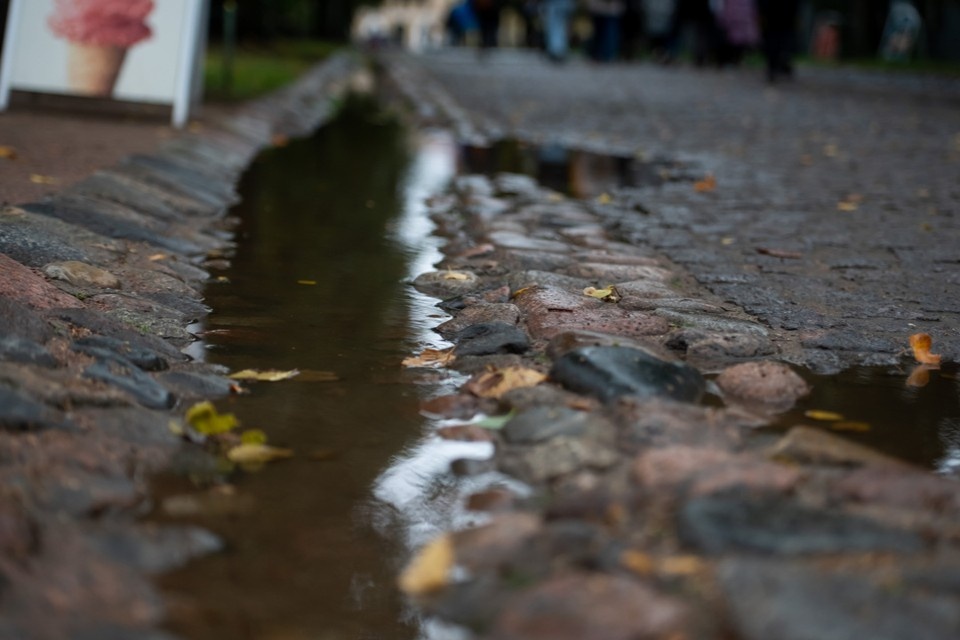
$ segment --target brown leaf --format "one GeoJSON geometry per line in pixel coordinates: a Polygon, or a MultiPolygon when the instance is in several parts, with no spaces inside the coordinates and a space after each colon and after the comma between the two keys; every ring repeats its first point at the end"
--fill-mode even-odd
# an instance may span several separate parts
{"type": "Polygon", "coordinates": [[[398,582],[400,589],[407,594],[414,596],[430,594],[440,590],[448,584],[450,572],[454,565],[455,556],[453,543],[449,535],[444,534],[425,545],[414,557],[400,575],[398,582]]]}
{"type": "Polygon", "coordinates": [[[930,335],[925,333],[918,333],[910,336],[909,340],[913,353],[914,357],[918,363],[930,365],[940,365],[941,359],[940,355],[930,353],[930,349],[932,345],[932,339],[930,335]]]}
{"type": "Polygon", "coordinates": [[[402,365],[406,367],[444,367],[450,365],[454,360],[453,347],[441,350],[427,348],[417,356],[413,356],[406,358],[402,361],[402,365]]]}
{"type": "Polygon", "coordinates": [[[470,380],[464,387],[468,391],[479,397],[499,399],[502,395],[514,389],[535,386],[546,380],[546,375],[533,369],[518,367],[507,367],[507,368],[485,372],[470,380]]]}
{"type": "Polygon", "coordinates": [[[707,192],[711,192],[716,189],[717,183],[715,176],[712,173],[708,174],[702,179],[694,183],[694,187],[695,191],[700,193],[707,192]]]}
{"type": "Polygon", "coordinates": [[[261,443],[255,443],[251,442],[238,445],[230,449],[226,454],[228,459],[233,462],[240,464],[250,464],[263,463],[285,458],[289,458],[293,456],[292,450],[274,447],[261,443]]]}
{"type": "Polygon", "coordinates": [[[248,380],[274,382],[279,381],[286,380],[297,376],[300,372],[296,369],[287,371],[271,370],[260,371],[252,369],[247,369],[230,374],[229,378],[235,380],[248,380]]]}
{"type": "Polygon", "coordinates": [[[17,150],[13,146],[3,145],[0,148],[0,158],[13,160],[17,158],[18,154],[17,150]]]}

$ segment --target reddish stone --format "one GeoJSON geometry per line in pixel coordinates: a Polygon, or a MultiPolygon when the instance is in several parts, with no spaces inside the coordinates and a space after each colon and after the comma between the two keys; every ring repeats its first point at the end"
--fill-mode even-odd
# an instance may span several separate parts
{"type": "Polygon", "coordinates": [[[554,579],[514,596],[496,622],[491,636],[501,640],[641,640],[671,637],[687,637],[683,633],[684,623],[688,616],[687,608],[679,601],[656,592],[650,588],[626,577],[595,574],[568,574],[554,579]]]}
{"type": "Polygon", "coordinates": [[[835,495],[845,500],[885,505],[890,507],[921,510],[955,515],[960,513],[960,494],[956,481],[924,472],[909,470],[893,471],[889,469],[871,467],[853,471],[834,486],[835,495]]]}
{"type": "Polygon", "coordinates": [[[496,516],[489,524],[453,533],[453,539],[457,563],[472,571],[476,571],[486,568],[494,568],[508,560],[521,550],[522,545],[540,531],[543,525],[539,517],[529,513],[518,512],[496,516]]]}
{"type": "Polygon", "coordinates": [[[465,420],[474,416],[479,410],[480,400],[470,394],[450,394],[422,401],[420,405],[420,411],[425,414],[444,418],[465,420]]]}
{"type": "Polygon", "coordinates": [[[811,387],[787,365],[771,361],[758,361],[739,364],[726,369],[717,377],[716,383],[731,400],[765,405],[777,411],[782,411],[792,407],[796,400],[809,394],[811,387]]]}
{"type": "Polygon", "coordinates": [[[466,503],[466,508],[471,511],[492,512],[501,512],[506,511],[513,507],[515,502],[515,497],[513,493],[506,489],[502,488],[497,488],[486,491],[473,494],[468,497],[466,503]]]}
{"type": "Polygon", "coordinates": [[[84,306],[78,299],[58,289],[31,269],[0,253],[0,297],[11,299],[24,305],[36,309],[67,308],[78,308],[84,306]]]}
{"type": "Polygon", "coordinates": [[[486,442],[494,440],[490,430],[474,425],[458,425],[438,428],[436,432],[439,437],[447,440],[469,442],[486,442]]]}

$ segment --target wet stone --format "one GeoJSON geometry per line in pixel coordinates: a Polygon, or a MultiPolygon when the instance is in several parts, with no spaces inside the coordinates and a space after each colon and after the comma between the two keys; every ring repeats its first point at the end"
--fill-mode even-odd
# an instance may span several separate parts
{"type": "Polygon", "coordinates": [[[656,310],[655,314],[681,327],[692,327],[714,332],[749,334],[763,338],[768,335],[768,330],[760,324],[748,321],[721,317],[711,314],[681,312],[664,308],[656,310]]]}
{"type": "Polygon", "coordinates": [[[171,362],[182,362],[188,358],[169,343],[153,335],[145,335],[122,323],[99,312],[89,309],[58,309],[50,313],[57,318],[88,330],[93,333],[112,338],[128,344],[132,350],[147,350],[152,351],[171,362]]]}
{"type": "Polygon", "coordinates": [[[153,350],[121,340],[105,336],[93,335],[79,338],[74,341],[72,348],[76,351],[96,357],[104,357],[119,356],[128,360],[139,368],[145,371],[160,371],[168,368],[168,361],[153,350]]]}
{"type": "Polygon", "coordinates": [[[671,333],[665,344],[669,348],[687,355],[688,360],[710,362],[738,360],[768,356],[776,353],[777,349],[771,340],[767,337],[749,333],[736,333],[714,332],[701,329],[681,329],[671,333]]]}
{"type": "Polygon", "coordinates": [[[770,361],[760,361],[739,364],[726,369],[716,378],[715,382],[729,400],[751,404],[762,405],[778,412],[787,411],[799,399],[809,394],[812,388],[786,364],[770,361]]]}
{"type": "Polygon", "coordinates": [[[84,306],[79,300],[61,291],[25,266],[0,253],[0,272],[3,276],[0,280],[0,298],[5,298],[20,306],[36,309],[63,308],[75,308],[84,306]]]}
{"type": "Polygon", "coordinates": [[[502,322],[487,322],[470,326],[459,332],[455,337],[456,346],[454,352],[458,356],[477,356],[499,354],[521,354],[530,349],[530,342],[525,332],[519,327],[502,322]]]}
{"type": "Polygon", "coordinates": [[[64,468],[51,475],[46,475],[38,479],[35,489],[35,498],[45,509],[73,516],[93,516],[108,510],[123,510],[133,508],[142,498],[136,485],[128,478],[122,475],[99,472],[90,472],[77,468],[64,468]]]}
{"type": "Polygon", "coordinates": [[[475,291],[480,285],[478,276],[470,272],[457,272],[458,276],[454,277],[448,271],[435,271],[421,274],[414,279],[412,285],[423,294],[442,299],[454,297],[475,291]]]}
{"type": "Polygon", "coordinates": [[[164,387],[168,389],[177,397],[184,401],[199,400],[226,396],[230,395],[235,385],[233,381],[226,377],[210,373],[183,371],[160,372],[156,377],[157,381],[164,387]]]}
{"type": "Polygon", "coordinates": [[[520,320],[520,311],[514,304],[508,304],[479,303],[465,308],[457,314],[455,318],[441,324],[435,330],[442,336],[449,338],[457,334],[472,325],[493,322],[497,322],[516,326],[520,320]]]}
{"type": "Polygon", "coordinates": [[[719,554],[740,551],[777,555],[791,555],[881,551],[912,553],[921,551],[925,546],[921,537],[909,531],[890,528],[880,523],[836,510],[812,508],[787,499],[781,495],[753,494],[742,495],[738,492],[695,498],[686,503],[679,515],[679,532],[682,540],[699,551],[710,554],[719,554]]]}
{"type": "Polygon", "coordinates": [[[13,335],[2,335],[0,339],[0,361],[6,361],[30,364],[45,367],[54,367],[58,365],[58,361],[50,353],[46,348],[30,340],[13,335]]]}
{"type": "Polygon", "coordinates": [[[101,381],[126,392],[135,398],[137,402],[148,408],[157,409],[169,409],[174,406],[176,398],[172,393],[129,361],[119,356],[107,358],[100,358],[84,370],[85,377],[101,381]]]}
{"type": "Polygon", "coordinates": [[[53,331],[42,316],[23,305],[9,298],[0,297],[0,326],[5,334],[9,336],[16,336],[37,343],[44,343],[53,336],[53,331]]]}
{"type": "Polygon", "coordinates": [[[669,362],[643,350],[633,348],[600,346],[579,348],[568,352],[556,360],[550,372],[550,378],[571,390],[596,397],[606,402],[625,395],[643,397],[665,397],[685,402],[698,402],[705,390],[705,381],[697,370],[681,362],[669,362]]]}
{"type": "Polygon", "coordinates": [[[62,280],[79,287],[92,287],[112,289],[118,289],[121,285],[120,280],[114,275],[108,271],[83,262],[75,261],[49,263],[43,269],[44,274],[51,279],[62,280]]]}
{"type": "Polygon", "coordinates": [[[954,640],[960,627],[960,600],[939,594],[892,588],[889,583],[875,582],[868,576],[848,571],[817,570],[811,567],[748,559],[724,561],[718,573],[720,584],[732,614],[732,622],[739,636],[747,640],[847,640],[851,638],[869,638],[873,640],[899,640],[922,637],[926,640],[954,640]]]}
{"type": "Polygon", "coordinates": [[[184,328],[188,320],[179,312],[142,298],[117,294],[102,294],[89,299],[95,305],[106,315],[134,328],[138,331],[171,341],[186,343],[192,342],[195,337],[184,328]]]}
{"type": "Polygon", "coordinates": [[[71,425],[67,418],[60,412],[39,402],[20,392],[0,385],[0,429],[18,431],[23,431],[58,427],[63,428],[71,425]]]}
{"type": "Polygon", "coordinates": [[[600,346],[611,347],[626,347],[644,350],[651,350],[648,346],[637,340],[624,336],[591,331],[573,329],[557,334],[551,338],[547,347],[547,355],[553,360],[557,360],[566,353],[579,348],[600,346]]]}
{"type": "Polygon", "coordinates": [[[586,413],[562,407],[538,407],[520,413],[507,422],[502,431],[505,441],[516,444],[531,444],[541,442],[559,436],[579,436],[585,434],[592,419],[596,419],[586,413]]]}
{"type": "Polygon", "coordinates": [[[221,540],[211,533],[198,527],[142,525],[133,528],[115,525],[97,528],[88,534],[88,539],[93,547],[106,557],[122,565],[133,567],[148,573],[157,573],[174,570],[184,565],[191,559],[221,550],[223,546],[221,540]]]}
{"type": "Polygon", "coordinates": [[[672,275],[668,270],[658,267],[646,265],[632,265],[597,263],[579,263],[567,270],[570,275],[595,281],[604,286],[611,283],[639,281],[651,281],[661,283],[667,282],[672,275]]]}
{"type": "Polygon", "coordinates": [[[548,440],[525,447],[521,450],[505,450],[498,459],[499,468],[507,474],[533,484],[543,483],[587,469],[606,469],[617,463],[620,459],[616,451],[596,437],[582,437],[556,436],[548,440]]]}
{"type": "Polygon", "coordinates": [[[500,249],[541,252],[546,253],[567,254],[571,249],[570,245],[565,242],[533,237],[523,233],[506,231],[498,231],[489,234],[488,239],[500,249]]]}
{"type": "Polygon", "coordinates": [[[602,638],[606,640],[632,640],[647,638],[681,637],[687,612],[683,604],[679,601],[656,592],[649,587],[626,577],[583,573],[571,573],[550,580],[516,594],[494,624],[492,636],[500,640],[582,640],[588,638],[602,638]]]}

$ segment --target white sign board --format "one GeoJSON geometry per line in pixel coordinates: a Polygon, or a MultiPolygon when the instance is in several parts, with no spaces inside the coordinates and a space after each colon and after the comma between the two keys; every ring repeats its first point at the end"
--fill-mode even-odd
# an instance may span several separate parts
{"type": "Polygon", "coordinates": [[[113,99],[123,101],[173,105],[173,123],[182,127],[188,118],[194,84],[193,77],[200,67],[197,61],[204,39],[201,30],[206,0],[12,0],[8,14],[0,82],[0,109],[7,108],[11,90],[113,99]]]}

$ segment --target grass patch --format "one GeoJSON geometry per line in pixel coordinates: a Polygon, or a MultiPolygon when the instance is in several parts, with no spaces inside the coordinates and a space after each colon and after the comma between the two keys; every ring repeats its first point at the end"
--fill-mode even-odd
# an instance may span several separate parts
{"type": "Polygon", "coordinates": [[[241,44],[237,46],[233,60],[232,74],[227,75],[225,58],[222,45],[211,45],[207,54],[204,71],[205,99],[212,101],[240,101],[250,99],[278,89],[297,79],[300,75],[335,51],[340,45],[326,41],[308,40],[285,40],[262,44],[241,44]]]}

